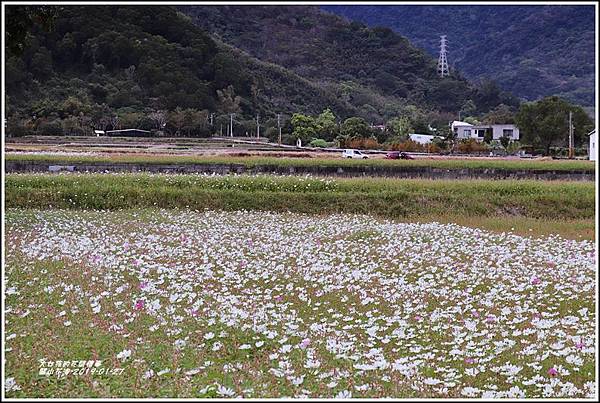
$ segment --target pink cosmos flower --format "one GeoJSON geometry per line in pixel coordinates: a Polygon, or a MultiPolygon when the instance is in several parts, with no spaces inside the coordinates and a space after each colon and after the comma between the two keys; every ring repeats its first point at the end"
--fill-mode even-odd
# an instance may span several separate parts
{"type": "Polygon", "coordinates": [[[416,321],[421,321],[422,317],[420,315],[416,315],[415,318],[416,321]]]}
{"type": "Polygon", "coordinates": [[[139,259],[135,259],[133,262],[133,265],[137,266],[140,265],[140,261],[139,259]]]}
{"type": "Polygon", "coordinates": [[[306,338],[304,339],[303,339],[299,346],[301,347],[299,348],[305,349],[309,346],[310,342],[310,339],[306,338]]]}
{"type": "Polygon", "coordinates": [[[477,318],[481,315],[475,310],[473,310],[471,311],[473,316],[476,318],[477,318]]]}
{"type": "Polygon", "coordinates": [[[534,276],[533,278],[532,276],[531,282],[533,285],[537,285],[541,283],[541,281],[538,277],[534,276]]]}
{"type": "Polygon", "coordinates": [[[123,245],[123,249],[126,250],[130,249],[129,248],[129,244],[130,246],[129,242],[126,241],[123,245]]]}
{"type": "Polygon", "coordinates": [[[475,361],[473,358],[469,357],[465,359],[465,363],[469,364],[473,364],[475,361]]]}
{"type": "Polygon", "coordinates": [[[276,295],[275,300],[279,302],[282,301],[283,297],[280,295],[278,296],[277,297],[276,295]]]}
{"type": "Polygon", "coordinates": [[[547,372],[549,376],[553,377],[557,375],[558,375],[558,371],[553,367],[551,367],[547,372]]]}
{"type": "Polygon", "coordinates": [[[494,316],[490,315],[489,314],[486,318],[486,322],[489,323],[494,323],[496,320],[494,316]]]}
{"type": "Polygon", "coordinates": [[[198,314],[198,310],[196,309],[192,309],[190,312],[192,316],[197,316],[198,314]]]}
{"type": "Polygon", "coordinates": [[[548,266],[554,268],[552,267],[556,267],[556,263],[552,261],[547,261],[547,264],[548,266]]]}
{"type": "Polygon", "coordinates": [[[143,309],[145,304],[144,300],[137,300],[134,307],[135,310],[141,310],[143,309]]]}
{"type": "Polygon", "coordinates": [[[575,346],[576,346],[576,348],[581,350],[582,348],[583,350],[584,344],[583,342],[577,342],[575,346]]]}
{"type": "Polygon", "coordinates": [[[148,284],[148,283],[144,281],[139,284],[139,288],[142,289],[146,288],[148,284]]]}

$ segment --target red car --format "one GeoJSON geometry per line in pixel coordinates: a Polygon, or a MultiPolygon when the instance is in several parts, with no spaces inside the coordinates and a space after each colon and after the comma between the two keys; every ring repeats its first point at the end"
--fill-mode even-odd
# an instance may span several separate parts
{"type": "Polygon", "coordinates": [[[411,160],[414,158],[403,152],[394,151],[386,154],[385,159],[404,159],[411,160]]]}

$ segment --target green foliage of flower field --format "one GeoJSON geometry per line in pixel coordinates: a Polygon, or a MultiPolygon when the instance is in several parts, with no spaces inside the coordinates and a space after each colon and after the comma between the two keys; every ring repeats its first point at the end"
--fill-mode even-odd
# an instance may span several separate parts
{"type": "Polygon", "coordinates": [[[594,219],[594,184],[581,182],[501,181],[481,180],[403,180],[378,178],[322,179],[307,177],[261,175],[257,176],[167,175],[145,174],[10,174],[5,178],[6,207],[94,209],[126,209],[150,207],[231,210],[287,211],[318,214],[345,213],[367,214],[389,218],[398,218],[428,215],[456,215],[466,217],[522,217],[544,219],[594,219]]]}

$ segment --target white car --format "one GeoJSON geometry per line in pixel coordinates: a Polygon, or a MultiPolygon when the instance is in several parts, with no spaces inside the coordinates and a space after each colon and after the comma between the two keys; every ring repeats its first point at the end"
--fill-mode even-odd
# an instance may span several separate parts
{"type": "Polygon", "coordinates": [[[357,150],[349,149],[345,149],[343,152],[343,156],[344,158],[363,159],[369,159],[368,155],[364,154],[357,150]]]}

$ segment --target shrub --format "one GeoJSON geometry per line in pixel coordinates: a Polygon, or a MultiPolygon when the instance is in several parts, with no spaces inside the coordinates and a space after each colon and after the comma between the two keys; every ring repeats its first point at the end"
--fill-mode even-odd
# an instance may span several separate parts
{"type": "Polygon", "coordinates": [[[424,146],[414,141],[410,139],[400,143],[393,143],[390,147],[390,149],[394,151],[417,152],[423,152],[424,150],[424,146]]]}
{"type": "Polygon", "coordinates": [[[462,153],[470,153],[485,152],[489,149],[485,144],[481,143],[471,137],[470,139],[461,140],[457,146],[457,150],[462,153]]]}
{"type": "Polygon", "coordinates": [[[312,147],[317,147],[324,148],[329,146],[329,142],[328,144],[324,139],[316,138],[312,140],[309,145],[312,147]]]}
{"type": "Polygon", "coordinates": [[[358,149],[376,149],[380,148],[380,146],[376,139],[372,138],[355,138],[346,142],[345,146],[349,148],[358,149]]]}
{"type": "Polygon", "coordinates": [[[7,124],[6,133],[7,137],[18,137],[35,134],[31,124],[27,121],[21,120],[8,119],[7,124]]]}
{"type": "Polygon", "coordinates": [[[295,145],[297,137],[291,134],[282,134],[282,143],[288,145],[295,145]]]}
{"type": "Polygon", "coordinates": [[[56,120],[52,121],[43,121],[38,125],[36,130],[38,135],[63,135],[63,129],[60,121],[56,120]]]}
{"type": "Polygon", "coordinates": [[[432,142],[425,145],[424,146],[425,150],[430,153],[440,153],[441,151],[441,147],[437,144],[432,142]]]}
{"type": "Polygon", "coordinates": [[[521,148],[521,143],[518,141],[513,141],[509,143],[506,149],[508,153],[513,154],[517,153],[521,148]]]}

